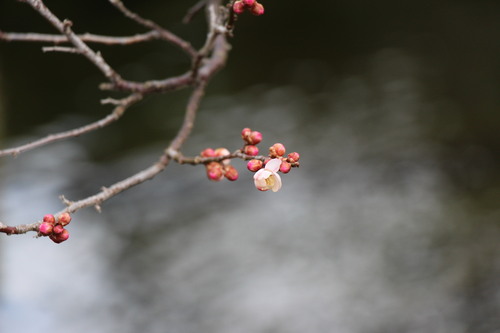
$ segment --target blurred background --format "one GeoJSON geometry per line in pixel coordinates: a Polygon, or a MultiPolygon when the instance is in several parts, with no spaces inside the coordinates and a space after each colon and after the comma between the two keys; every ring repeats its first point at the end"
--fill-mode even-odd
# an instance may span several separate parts
{"type": "MultiPolygon", "coordinates": [[[[283,189],[278,193],[257,192],[243,161],[232,161],[241,173],[238,182],[208,182],[203,167],[171,165],[159,176],[104,203],[101,215],[89,208],[74,214],[69,241],[57,246],[47,239],[34,239],[32,235],[0,237],[0,332],[155,332],[281,333],[500,332],[500,2],[493,0],[396,1],[262,1],[267,13],[260,18],[245,14],[238,20],[227,67],[211,82],[192,135],[182,152],[194,156],[207,147],[240,148],[240,130],[245,126],[263,132],[262,150],[278,141],[301,154],[301,167],[283,176],[283,189]]],[[[77,200],[151,165],[170,141],[181,122],[188,93],[183,91],[151,97],[128,111],[120,121],[105,129],[0,161],[0,220],[10,224],[30,223],[62,208],[58,195],[77,200]]],[[[97,89],[104,77],[81,56],[41,52],[41,44],[0,43],[0,144],[3,149],[104,117],[111,109],[98,102],[109,95],[97,89]]],[[[189,64],[184,54],[166,43],[154,42],[127,47],[94,46],[125,78],[133,80],[159,79],[184,72],[189,64]]],[[[51,1],[46,4],[61,18],[71,18],[76,32],[127,35],[146,31],[118,13],[105,1],[51,1]]],[[[124,1],[131,8],[201,47],[206,31],[202,14],[187,26],[180,21],[194,1],[124,1]]],[[[13,0],[0,1],[0,31],[53,33],[54,29],[28,6],[13,0]]]]}

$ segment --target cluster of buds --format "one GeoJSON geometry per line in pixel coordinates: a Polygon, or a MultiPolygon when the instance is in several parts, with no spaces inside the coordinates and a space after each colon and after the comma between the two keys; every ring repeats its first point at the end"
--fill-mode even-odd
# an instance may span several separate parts
{"type": "Polygon", "coordinates": [[[68,230],[63,228],[71,222],[71,218],[70,214],[65,212],[59,215],[56,222],[54,215],[50,214],[45,215],[42,222],[39,227],[39,235],[45,236],[49,236],[52,241],[56,243],[60,243],[65,241],[69,238],[69,234],[68,230]]]}
{"type": "Polygon", "coordinates": [[[253,131],[249,128],[244,128],[241,133],[242,138],[245,144],[242,150],[243,153],[250,156],[254,156],[258,155],[259,151],[259,149],[256,145],[260,143],[262,140],[262,135],[261,133],[257,131],[253,131]]]}
{"type": "Polygon", "coordinates": [[[245,10],[247,10],[254,15],[258,16],[264,14],[264,9],[263,5],[259,3],[255,0],[236,0],[233,5],[233,9],[234,13],[238,14],[242,14],[245,10]]]}
{"type": "MultiPolygon", "coordinates": [[[[263,161],[260,159],[251,159],[247,164],[247,170],[257,173],[254,176],[254,180],[256,188],[262,191],[271,190],[275,192],[281,188],[281,178],[277,172],[285,174],[291,171],[292,166],[298,167],[300,156],[298,152],[293,152],[285,156],[286,150],[285,146],[281,143],[276,143],[270,147],[268,157],[263,161]]],[[[262,135],[260,132],[254,131],[246,127],[242,132],[242,137],[245,143],[245,147],[241,151],[247,155],[254,156],[258,155],[258,149],[255,145],[262,141],[262,135]],[[250,153],[248,147],[255,147],[251,149],[251,152],[256,151],[254,155],[250,153]]]]}
{"type": "Polygon", "coordinates": [[[274,192],[278,191],[282,185],[281,178],[278,172],[285,174],[290,172],[291,168],[299,166],[300,155],[296,152],[292,152],[285,156],[286,150],[285,146],[281,143],[276,143],[270,147],[267,157],[259,155],[259,148],[256,146],[262,141],[263,137],[260,132],[251,130],[250,128],[244,128],[241,133],[241,137],[244,142],[244,146],[239,151],[232,154],[225,148],[211,149],[213,148],[207,148],[201,152],[200,156],[194,159],[191,163],[196,164],[201,162],[205,164],[207,175],[210,180],[219,181],[225,177],[229,180],[233,181],[238,179],[238,172],[230,163],[231,158],[238,157],[249,161],[247,164],[247,169],[255,173],[254,177],[254,182],[257,189],[261,191],[271,190],[274,192]]]}
{"type": "MultiPolygon", "coordinates": [[[[230,163],[230,159],[225,159],[220,162],[213,161],[205,164],[206,168],[207,176],[210,180],[219,181],[223,179],[224,177],[230,181],[234,181],[238,179],[238,171],[230,163]]],[[[201,157],[218,157],[230,155],[230,152],[225,148],[219,148],[215,149],[207,148],[200,153],[201,157]]]]}

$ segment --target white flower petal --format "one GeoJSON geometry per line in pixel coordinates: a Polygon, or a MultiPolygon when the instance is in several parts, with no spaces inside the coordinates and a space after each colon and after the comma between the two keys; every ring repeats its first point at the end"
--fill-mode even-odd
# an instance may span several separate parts
{"type": "Polygon", "coordinates": [[[272,173],[272,172],[266,169],[261,169],[254,174],[254,178],[255,180],[260,179],[265,179],[269,177],[272,173]]]}
{"type": "Polygon", "coordinates": [[[273,172],[277,172],[280,168],[282,161],[279,159],[272,159],[265,165],[265,169],[269,170],[273,172]]]}
{"type": "Polygon", "coordinates": [[[282,186],[282,183],[280,175],[276,173],[275,173],[270,177],[274,177],[274,181],[271,190],[274,192],[276,192],[280,190],[282,186]]]}

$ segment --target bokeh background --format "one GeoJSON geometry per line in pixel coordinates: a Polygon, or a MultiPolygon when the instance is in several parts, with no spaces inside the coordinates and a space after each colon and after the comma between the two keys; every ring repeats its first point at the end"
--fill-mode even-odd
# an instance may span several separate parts
{"type": "MultiPolygon", "coordinates": [[[[69,228],[71,239],[60,245],[30,236],[0,236],[0,332],[64,332],[281,333],[500,332],[500,39],[500,4],[497,0],[386,1],[262,1],[267,12],[262,18],[243,14],[237,24],[228,66],[213,80],[184,153],[193,156],[206,147],[240,147],[239,131],[246,126],[264,133],[263,148],[282,141],[289,151],[301,152],[302,166],[283,176],[283,189],[277,193],[261,193],[253,187],[251,175],[240,160],[232,163],[241,171],[238,182],[209,183],[202,167],[171,165],[160,176],[105,203],[101,215],[90,208],[77,213],[69,228]]],[[[181,123],[187,91],[147,98],[109,128],[0,161],[0,219],[10,224],[30,223],[62,208],[58,195],[78,200],[155,162],[181,123]]],[[[41,44],[0,43],[0,144],[8,147],[101,118],[111,110],[98,102],[108,96],[96,88],[104,78],[80,56],[41,52],[41,44]]],[[[182,53],[162,41],[126,47],[96,47],[125,78],[136,80],[158,79],[184,72],[189,63],[182,53]]],[[[61,18],[72,18],[76,32],[124,35],[145,31],[116,12],[106,1],[47,1],[47,5],[61,18]]],[[[131,8],[200,46],[206,34],[203,16],[186,26],[180,20],[193,1],[125,1],[131,8]]],[[[27,5],[13,0],[1,0],[0,5],[0,31],[55,31],[27,5]]]]}

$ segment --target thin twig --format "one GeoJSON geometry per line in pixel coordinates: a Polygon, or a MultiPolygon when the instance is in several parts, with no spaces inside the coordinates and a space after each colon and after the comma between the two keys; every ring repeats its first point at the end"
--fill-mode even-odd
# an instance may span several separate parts
{"type": "MultiPolygon", "coordinates": [[[[238,158],[244,160],[251,160],[256,159],[265,162],[270,156],[258,155],[254,156],[243,153],[241,149],[229,154],[220,156],[208,157],[197,156],[193,157],[188,157],[184,156],[181,152],[174,150],[169,150],[166,152],[170,159],[180,164],[186,164],[195,165],[206,164],[212,162],[221,162],[225,160],[238,158]]],[[[297,162],[291,162],[291,167],[299,167],[301,163],[297,162]]]]}
{"type": "Polygon", "coordinates": [[[203,8],[206,5],[207,1],[208,0],[200,0],[188,10],[182,21],[185,25],[186,24],[190,23],[196,14],[198,14],[203,8]]]}
{"type": "Polygon", "coordinates": [[[27,3],[54,26],[61,34],[65,35],[70,42],[92,63],[112,82],[118,82],[122,81],[121,77],[108,65],[99,52],[95,52],[71,30],[72,22],[68,20],[61,21],[49,10],[41,0],[22,0],[27,3]]]}
{"type": "Polygon", "coordinates": [[[199,104],[204,94],[206,85],[209,82],[205,81],[199,84],[195,89],[192,94],[187,106],[185,115],[184,120],[182,126],[177,135],[170,145],[166,151],[173,150],[179,150],[190,134],[194,125],[194,119],[195,121],[197,111],[199,107],[199,104]]]}
{"type": "Polygon", "coordinates": [[[152,21],[144,18],[128,9],[121,0],[110,0],[108,1],[126,16],[139,24],[144,26],[150,29],[157,31],[163,39],[176,45],[188,54],[191,58],[195,57],[197,53],[190,43],[186,41],[152,21]]]}
{"type": "Polygon", "coordinates": [[[63,132],[49,135],[33,142],[9,149],[0,150],[0,156],[12,155],[15,156],[19,154],[38,147],[68,138],[78,136],[104,127],[118,120],[129,107],[142,99],[142,95],[138,94],[133,94],[128,97],[121,100],[119,105],[115,107],[109,115],[93,123],[77,128],[63,132]]]}
{"type": "MultiPolygon", "coordinates": [[[[159,39],[161,35],[156,31],[151,31],[142,34],[138,34],[131,36],[118,37],[112,36],[106,36],[87,33],[77,35],[78,38],[87,43],[98,43],[108,45],[127,45],[159,39]]],[[[58,44],[63,43],[68,43],[69,41],[67,37],[63,35],[59,35],[35,33],[6,33],[0,31],[0,40],[7,41],[41,42],[58,44]]]]}
{"type": "Polygon", "coordinates": [[[51,46],[49,47],[42,47],[42,51],[45,52],[56,52],[71,53],[80,54],[81,52],[77,49],[73,47],[52,46],[51,46]]]}
{"type": "Polygon", "coordinates": [[[157,93],[161,93],[168,92],[184,88],[191,85],[194,81],[190,71],[186,73],[175,77],[171,77],[163,80],[153,80],[142,82],[125,81],[125,80],[118,83],[103,83],[98,87],[102,90],[111,90],[122,91],[137,92],[143,94],[157,93]]]}

